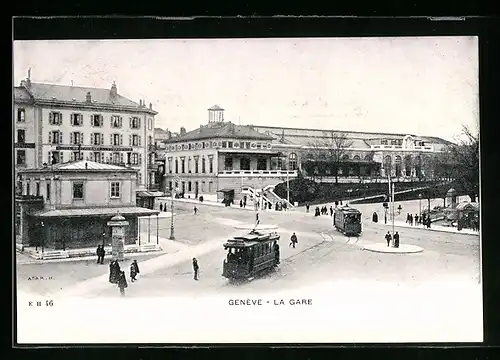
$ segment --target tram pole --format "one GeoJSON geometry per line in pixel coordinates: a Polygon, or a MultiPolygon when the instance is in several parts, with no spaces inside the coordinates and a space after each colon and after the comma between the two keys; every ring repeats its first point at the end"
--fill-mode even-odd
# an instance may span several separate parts
{"type": "Polygon", "coordinates": [[[394,221],[395,214],[394,205],[394,183],[392,183],[392,194],[391,192],[392,196],[392,235],[393,247],[395,243],[394,240],[394,221]]]}
{"type": "Polygon", "coordinates": [[[174,231],[174,194],[172,191],[171,204],[171,219],[170,238],[168,239],[172,240],[175,240],[174,231]]]}
{"type": "Polygon", "coordinates": [[[159,228],[158,221],[159,217],[158,215],[160,214],[157,214],[156,217],[156,225],[157,229],[156,233],[157,237],[156,235],[157,241],[157,245],[159,245],[159,228]]]}

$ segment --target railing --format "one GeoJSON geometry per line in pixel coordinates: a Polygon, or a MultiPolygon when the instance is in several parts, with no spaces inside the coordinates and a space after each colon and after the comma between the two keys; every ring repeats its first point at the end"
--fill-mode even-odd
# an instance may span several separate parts
{"type": "MultiPolygon", "coordinates": [[[[402,145],[373,145],[372,144],[371,149],[395,150],[399,150],[403,149],[402,145]]],[[[412,148],[408,150],[434,151],[433,150],[433,146],[415,146],[412,148]]]]}
{"type": "Polygon", "coordinates": [[[274,177],[272,176],[281,177],[286,176],[293,177],[297,177],[297,171],[287,170],[223,170],[219,171],[219,175],[232,176],[267,176],[274,177]]]}

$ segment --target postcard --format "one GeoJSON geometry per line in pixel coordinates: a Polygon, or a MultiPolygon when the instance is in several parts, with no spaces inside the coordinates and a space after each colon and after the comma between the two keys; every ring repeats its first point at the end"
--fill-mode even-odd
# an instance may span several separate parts
{"type": "Polygon", "coordinates": [[[17,338],[18,344],[157,343],[345,343],[482,342],[483,338],[479,142],[478,37],[455,36],[415,37],[60,40],[13,41],[13,60],[15,207],[15,258],[17,338]]]}

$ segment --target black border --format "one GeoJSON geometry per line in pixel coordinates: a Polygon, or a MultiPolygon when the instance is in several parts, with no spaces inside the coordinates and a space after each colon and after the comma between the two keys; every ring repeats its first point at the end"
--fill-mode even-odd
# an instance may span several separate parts
{"type": "MultiPolygon", "coordinates": [[[[484,345],[500,345],[498,282],[495,267],[499,252],[495,250],[498,241],[494,235],[494,221],[496,193],[494,165],[499,160],[495,137],[498,117],[498,96],[494,89],[499,82],[498,69],[500,62],[498,52],[500,48],[498,18],[472,17],[455,20],[437,20],[424,17],[414,18],[288,17],[243,17],[217,18],[195,17],[190,20],[147,18],[109,17],[96,17],[36,18],[20,17],[13,20],[14,40],[69,39],[83,39],[166,38],[263,37],[338,37],[381,36],[432,36],[479,35],[480,53],[480,93],[481,149],[482,254],[483,290],[485,340],[484,345]]],[[[481,344],[425,344],[346,344],[342,345],[316,344],[307,344],[296,350],[297,354],[308,353],[312,348],[325,347],[343,350],[355,346],[361,351],[378,352],[390,347],[406,359],[411,357],[411,350],[418,349],[418,358],[427,358],[430,350],[441,357],[456,351],[463,355],[475,353],[474,357],[484,356],[486,350],[478,348],[481,344]],[[401,347],[413,348],[407,350],[401,347]]],[[[229,351],[237,347],[262,350],[271,344],[234,345],[226,344],[229,351]]],[[[124,346],[111,344],[75,345],[80,348],[96,347],[103,348],[124,346]]],[[[128,354],[136,353],[133,348],[145,348],[145,343],[128,346],[128,354]]],[[[161,345],[161,347],[193,348],[193,344],[161,345]]],[[[220,348],[217,344],[199,344],[203,347],[220,348]]],[[[276,351],[270,350],[271,356],[277,356],[276,351]]],[[[276,344],[272,347],[281,348],[285,345],[276,344]]],[[[180,349],[175,353],[182,353],[186,351],[180,349]]],[[[288,353],[291,349],[279,349],[288,353]]],[[[33,346],[16,345],[23,348],[33,346]]],[[[70,344],[61,344],[61,346],[73,346],[70,344]]],[[[290,344],[286,346],[296,346],[301,344],[290,344]]],[[[151,344],[153,348],[159,345],[151,344]]]]}

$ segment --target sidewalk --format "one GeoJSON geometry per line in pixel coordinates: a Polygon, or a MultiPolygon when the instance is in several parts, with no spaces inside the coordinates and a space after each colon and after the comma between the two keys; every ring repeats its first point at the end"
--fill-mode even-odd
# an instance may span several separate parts
{"type": "MultiPolygon", "coordinates": [[[[432,225],[429,229],[420,224],[416,226],[411,225],[402,221],[394,221],[394,226],[396,227],[417,228],[422,229],[428,231],[436,231],[452,233],[470,235],[475,235],[479,236],[480,232],[469,229],[463,229],[459,231],[454,227],[449,227],[430,224],[432,225]]],[[[388,221],[386,225],[385,223],[380,221],[378,222],[386,226],[392,226],[392,222],[388,221]]]]}
{"type": "MultiPolygon", "coordinates": [[[[194,199],[174,199],[175,202],[188,203],[195,204],[201,206],[205,205],[225,208],[226,207],[224,204],[217,202],[206,200],[205,199],[202,203],[198,200],[194,199]]],[[[234,204],[228,207],[234,209],[235,209],[251,211],[255,211],[256,210],[252,207],[248,206],[244,208],[240,208],[239,205],[234,204]]],[[[169,202],[173,200],[169,197],[160,197],[162,198],[157,198],[159,202],[160,201],[165,201],[169,202]]]]}

